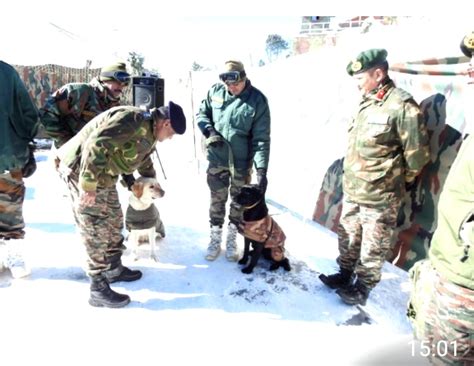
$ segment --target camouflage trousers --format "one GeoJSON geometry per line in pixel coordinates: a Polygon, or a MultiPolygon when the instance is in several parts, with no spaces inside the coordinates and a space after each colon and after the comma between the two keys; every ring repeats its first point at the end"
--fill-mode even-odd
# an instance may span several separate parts
{"type": "Polygon", "coordinates": [[[440,276],[438,272],[433,268],[429,260],[423,260],[417,262],[410,270],[410,278],[412,286],[407,314],[413,326],[415,338],[419,339],[421,346],[420,351],[425,347],[430,349],[429,357],[432,364],[437,365],[448,365],[463,366],[474,365],[474,290],[459,286],[440,276]]]}
{"type": "Polygon", "coordinates": [[[339,266],[344,269],[355,272],[360,282],[370,289],[376,286],[381,278],[381,270],[385,260],[387,251],[389,250],[394,239],[394,230],[396,226],[397,215],[400,205],[394,204],[388,207],[371,207],[355,203],[344,199],[342,209],[338,230],[338,239],[340,256],[337,259],[339,266]]]}
{"type": "Polygon", "coordinates": [[[228,167],[215,167],[209,166],[207,170],[207,182],[210,189],[211,196],[211,200],[209,213],[211,225],[216,225],[221,226],[224,224],[226,211],[226,205],[230,191],[231,200],[230,204],[229,221],[237,225],[240,223],[243,211],[241,207],[234,202],[234,199],[238,194],[242,186],[250,182],[251,177],[249,171],[235,171],[234,175],[231,179],[231,173],[228,167]]]}
{"type": "Polygon", "coordinates": [[[77,175],[73,172],[66,179],[72,202],[74,216],[79,232],[82,241],[85,246],[87,253],[87,274],[90,276],[95,276],[107,270],[115,268],[121,261],[121,256],[126,248],[123,244],[124,239],[122,232],[124,226],[123,219],[123,215],[116,187],[104,188],[98,187],[96,193],[96,198],[95,203],[91,206],[84,206],[79,204],[79,192],[77,175]]]}
{"type": "Polygon", "coordinates": [[[23,204],[25,196],[25,187],[21,171],[14,171],[12,172],[0,174],[0,239],[4,238],[11,239],[19,239],[23,238],[25,234],[24,229],[25,225],[23,217],[23,204]]]}

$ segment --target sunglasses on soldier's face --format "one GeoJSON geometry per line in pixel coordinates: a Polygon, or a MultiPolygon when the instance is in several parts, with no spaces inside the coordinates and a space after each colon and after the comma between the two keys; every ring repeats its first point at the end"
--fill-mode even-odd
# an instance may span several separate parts
{"type": "Polygon", "coordinates": [[[241,76],[240,72],[236,71],[231,71],[229,72],[221,73],[219,76],[220,80],[225,83],[228,84],[234,84],[239,82],[240,80],[241,82],[241,76]]]}
{"type": "Polygon", "coordinates": [[[127,72],[119,71],[108,71],[110,72],[105,72],[100,75],[104,77],[109,77],[114,79],[126,85],[128,85],[130,82],[130,76],[127,72]]]}

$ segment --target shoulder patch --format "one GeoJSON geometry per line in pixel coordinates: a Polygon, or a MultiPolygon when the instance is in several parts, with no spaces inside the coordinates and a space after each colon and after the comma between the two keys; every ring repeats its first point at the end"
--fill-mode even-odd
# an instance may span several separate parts
{"type": "Polygon", "coordinates": [[[223,98],[217,96],[213,96],[212,95],[211,100],[219,104],[223,104],[224,100],[223,98]]]}
{"type": "Polygon", "coordinates": [[[141,114],[143,118],[144,119],[148,120],[152,120],[153,116],[152,118],[152,113],[149,111],[144,111],[142,112],[141,113],[141,114]]]}

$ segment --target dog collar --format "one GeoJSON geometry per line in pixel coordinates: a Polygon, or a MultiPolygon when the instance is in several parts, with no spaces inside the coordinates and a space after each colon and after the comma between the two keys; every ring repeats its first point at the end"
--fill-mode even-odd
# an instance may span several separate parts
{"type": "Polygon", "coordinates": [[[244,210],[247,210],[253,208],[258,205],[261,201],[262,199],[258,200],[257,202],[250,206],[244,206],[244,210]]]}

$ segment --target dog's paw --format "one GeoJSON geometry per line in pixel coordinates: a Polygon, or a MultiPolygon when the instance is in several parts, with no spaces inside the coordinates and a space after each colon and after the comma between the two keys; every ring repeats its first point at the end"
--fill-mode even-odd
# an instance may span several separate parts
{"type": "Polygon", "coordinates": [[[246,267],[242,269],[241,272],[245,274],[249,274],[252,273],[253,269],[254,268],[246,267]]]}

